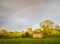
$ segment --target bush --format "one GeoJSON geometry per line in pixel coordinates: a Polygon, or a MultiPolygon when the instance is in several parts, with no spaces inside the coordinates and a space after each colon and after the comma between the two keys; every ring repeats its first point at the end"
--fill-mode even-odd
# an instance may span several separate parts
{"type": "Polygon", "coordinates": [[[24,35],[23,33],[21,37],[23,38],[30,37],[30,35],[27,31],[24,35]]]}
{"type": "Polygon", "coordinates": [[[60,33],[56,34],[50,34],[49,37],[54,38],[60,38],[60,33]]]}
{"type": "Polygon", "coordinates": [[[21,37],[24,38],[25,36],[23,33],[21,37]]]}
{"type": "Polygon", "coordinates": [[[27,31],[25,34],[25,37],[30,37],[30,35],[27,31]]]}

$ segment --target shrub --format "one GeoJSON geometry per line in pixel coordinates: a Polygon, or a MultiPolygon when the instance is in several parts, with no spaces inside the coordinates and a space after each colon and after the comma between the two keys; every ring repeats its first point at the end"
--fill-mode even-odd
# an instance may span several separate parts
{"type": "Polygon", "coordinates": [[[25,37],[30,37],[30,35],[27,31],[25,34],[25,37]]]}
{"type": "Polygon", "coordinates": [[[55,33],[57,34],[50,34],[49,37],[54,38],[60,38],[60,33],[55,33]]]}

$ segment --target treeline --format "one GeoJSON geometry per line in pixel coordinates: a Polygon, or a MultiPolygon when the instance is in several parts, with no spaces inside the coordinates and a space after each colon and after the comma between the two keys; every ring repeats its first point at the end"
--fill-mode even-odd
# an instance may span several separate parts
{"type": "Polygon", "coordinates": [[[29,32],[23,32],[25,31],[20,32],[16,31],[12,32],[7,32],[7,30],[3,29],[1,29],[0,32],[0,38],[4,39],[4,38],[8,39],[9,38],[19,38],[30,37],[31,36],[29,32]]]}
{"type": "Polygon", "coordinates": [[[3,38],[1,39],[7,38],[5,39],[12,38],[23,38],[28,37],[32,37],[33,32],[31,27],[29,27],[29,29],[28,27],[26,31],[22,31],[20,32],[16,31],[10,32],[12,31],[8,31],[5,29],[0,29],[0,39],[3,38]]]}
{"type": "Polygon", "coordinates": [[[60,37],[60,26],[59,25],[54,23],[53,21],[49,20],[44,20],[46,21],[42,21],[40,24],[40,27],[42,27],[34,30],[33,31],[32,27],[27,28],[26,31],[17,32],[19,31],[8,32],[6,29],[1,29],[0,32],[0,39],[4,39],[13,38],[26,38],[27,37],[32,38],[33,34],[37,32],[42,32],[44,35],[44,39],[46,37],[47,39],[48,37],[51,38],[57,37],[56,38],[60,37]]]}

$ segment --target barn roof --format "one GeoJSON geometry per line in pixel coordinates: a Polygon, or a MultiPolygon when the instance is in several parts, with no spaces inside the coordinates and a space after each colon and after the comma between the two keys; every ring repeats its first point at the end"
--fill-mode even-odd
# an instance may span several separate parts
{"type": "Polygon", "coordinates": [[[35,32],[32,34],[39,34],[43,32],[41,32],[35,32]]]}

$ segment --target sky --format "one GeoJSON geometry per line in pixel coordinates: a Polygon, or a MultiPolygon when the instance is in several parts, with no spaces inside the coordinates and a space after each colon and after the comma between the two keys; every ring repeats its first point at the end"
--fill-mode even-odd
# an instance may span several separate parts
{"type": "Polygon", "coordinates": [[[22,31],[27,29],[28,27],[32,27],[33,29],[41,27],[40,26],[40,22],[41,22],[48,19],[54,21],[55,24],[60,24],[60,0],[0,0],[0,28],[7,29],[5,30],[12,31],[22,31]]]}

